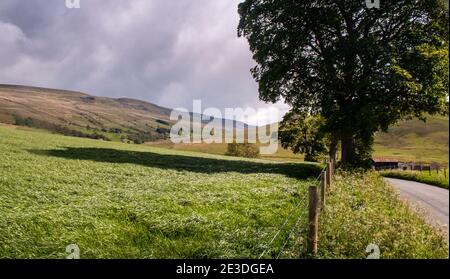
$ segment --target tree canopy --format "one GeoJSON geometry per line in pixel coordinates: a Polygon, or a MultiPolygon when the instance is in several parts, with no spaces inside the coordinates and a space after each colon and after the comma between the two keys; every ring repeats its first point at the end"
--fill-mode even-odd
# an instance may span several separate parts
{"type": "Polygon", "coordinates": [[[402,0],[382,1],[379,9],[366,7],[366,0],[247,0],[239,5],[240,22],[237,35],[247,37],[254,59],[258,63],[251,71],[259,86],[260,99],[267,102],[283,100],[292,107],[291,112],[286,116],[280,132],[283,144],[299,152],[307,150],[312,154],[326,150],[335,152],[337,144],[341,143],[343,163],[358,165],[370,157],[374,134],[381,130],[386,131],[388,127],[405,118],[418,117],[425,120],[427,114],[435,114],[447,111],[448,81],[448,5],[442,0],[402,0]],[[309,135],[308,140],[288,134],[294,132],[298,135],[309,135]],[[306,124],[303,128],[295,127],[306,124]]]}

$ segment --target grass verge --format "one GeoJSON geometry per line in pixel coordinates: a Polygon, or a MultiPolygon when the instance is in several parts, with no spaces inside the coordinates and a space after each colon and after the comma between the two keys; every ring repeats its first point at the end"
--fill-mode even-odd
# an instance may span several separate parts
{"type": "Polygon", "coordinates": [[[342,173],[336,176],[332,191],[328,197],[326,209],[320,216],[319,239],[319,258],[364,258],[368,256],[366,249],[368,245],[373,244],[379,245],[382,259],[439,258],[448,258],[448,245],[442,235],[424,221],[421,217],[416,214],[403,202],[399,198],[393,188],[386,184],[376,172],[363,173],[342,173]]]}
{"type": "Polygon", "coordinates": [[[431,173],[428,171],[413,171],[413,172],[394,170],[384,171],[380,172],[382,176],[390,178],[396,178],[405,180],[414,181],[427,184],[432,185],[446,189],[449,189],[449,182],[448,178],[444,176],[443,172],[437,173],[433,171],[431,173]]]}

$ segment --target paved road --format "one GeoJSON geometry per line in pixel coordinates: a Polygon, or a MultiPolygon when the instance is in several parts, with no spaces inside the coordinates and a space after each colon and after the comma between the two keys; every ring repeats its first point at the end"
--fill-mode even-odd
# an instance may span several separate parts
{"type": "Polygon", "coordinates": [[[443,228],[446,233],[448,239],[449,233],[449,191],[438,187],[416,182],[390,178],[384,178],[399,191],[401,197],[415,205],[426,210],[426,218],[429,223],[440,226],[443,228]]]}

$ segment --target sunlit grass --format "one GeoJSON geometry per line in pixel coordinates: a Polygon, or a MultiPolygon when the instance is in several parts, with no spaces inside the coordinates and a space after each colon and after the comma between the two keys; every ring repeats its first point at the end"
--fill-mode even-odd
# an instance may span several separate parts
{"type": "Polygon", "coordinates": [[[381,171],[380,174],[385,177],[396,178],[413,181],[419,182],[436,186],[447,189],[449,189],[449,178],[448,169],[438,171],[434,170],[430,171],[413,171],[391,170],[381,171]]]}
{"type": "Polygon", "coordinates": [[[448,258],[448,245],[445,239],[404,203],[399,199],[397,194],[391,186],[386,184],[380,176],[374,172],[364,173],[342,173],[337,175],[333,190],[328,197],[326,209],[320,218],[319,251],[319,258],[364,258],[368,256],[366,249],[369,244],[376,244],[380,249],[382,259],[437,258],[448,258]]]}
{"type": "Polygon", "coordinates": [[[262,160],[237,159],[220,156],[175,151],[156,148],[67,137],[0,126],[0,258],[65,258],[65,246],[74,243],[81,247],[81,258],[254,258],[259,256],[285,217],[307,190],[309,178],[317,174],[319,167],[314,165],[298,164],[272,163],[262,160]]]}
{"type": "MultiPolygon", "coordinates": [[[[0,125],[0,258],[66,258],[66,245],[77,244],[81,250],[81,258],[257,258],[265,251],[264,258],[293,258],[304,257],[306,221],[305,217],[294,227],[296,219],[306,212],[307,188],[313,184],[321,166],[311,164],[276,162],[259,159],[244,159],[209,154],[60,136],[17,127],[0,125]],[[293,217],[271,246],[266,246],[281,225],[300,201],[293,217]],[[285,248],[280,250],[293,227],[293,233],[285,248]]],[[[377,240],[381,245],[385,257],[427,258],[445,256],[440,237],[417,216],[408,211],[405,207],[377,176],[339,176],[334,192],[329,196],[327,209],[321,217],[319,257],[342,258],[365,258],[365,243],[377,240]]]]}

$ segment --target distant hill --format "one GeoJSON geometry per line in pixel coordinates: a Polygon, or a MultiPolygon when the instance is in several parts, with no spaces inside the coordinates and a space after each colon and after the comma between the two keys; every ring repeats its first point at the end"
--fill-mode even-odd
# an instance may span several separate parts
{"type": "Polygon", "coordinates": [[[12,85],[0,85],[0,122],[44,129],[65,134],[85,137],[100,138],[108,140],[130,140],[138,143],[146,141],[164,139],[168,134],[171,124],[169,119],[171,110],[143,101],[123,98],[115,99],[104,97],[98,97],[79,92],[12,85]]]}
{"type": "MultiPolygon", "coordinates": [[[[140,143],[167,140],[170,133],[170,127],[175,123],[170,120],[171,109],[162,107],[151,103],[135,99],[123,98],[116,99],[105,97],[97,97],[80,92],[14,85],[0,85],[0,122],[4,123],[43,129],[67,135],[107,140],[140,143]]],[[[222,119],[222,124],[235,125],[237,129],[244,129],[248,126],[242,122],[222,119]]]]}
{"type": "Polygon", "coordinates": [[[379,157],[398,158],[404,161],[427,162],[437,162],[443,164],[448,164],[449,156],[449,118],[442,116],[430,116],[425,123],[417,119],[401,122],[397,125],[389,129],[388,133],[379,133],[376,138],[375,145],[375,156],[379,157]]]}

